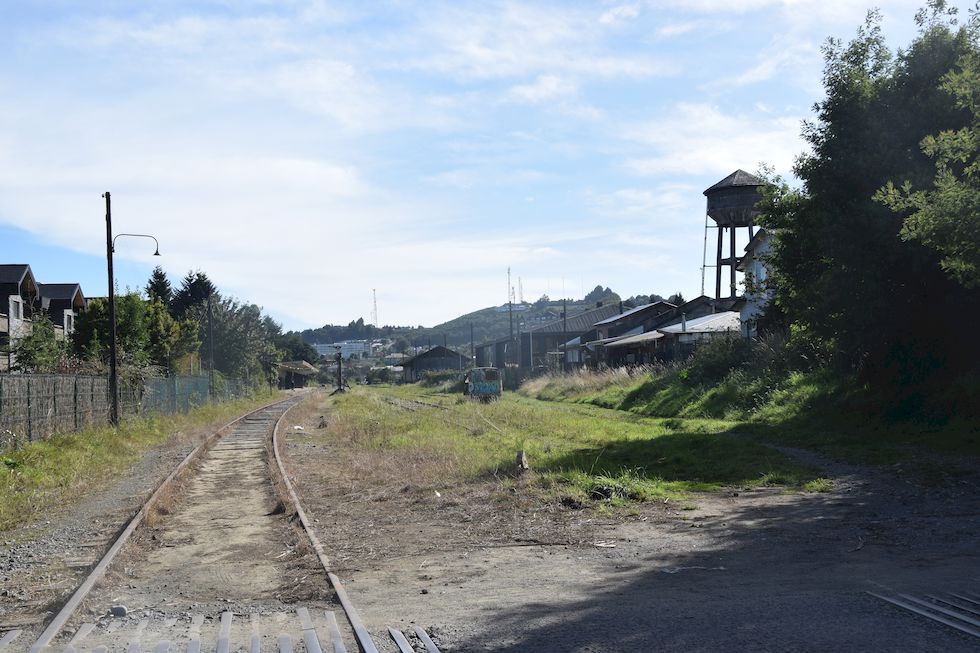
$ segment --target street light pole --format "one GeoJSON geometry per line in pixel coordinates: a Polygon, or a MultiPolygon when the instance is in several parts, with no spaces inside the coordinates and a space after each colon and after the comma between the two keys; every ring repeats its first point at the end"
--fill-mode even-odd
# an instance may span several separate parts
{"type": "Polygon", "coordinates": [[[109,416],[110,422],[114,427],[119,424],[118,358],[117,353],[117,336],[115,308],[113,261],[114,245],[115,239],[124,236],[152,238],[156,244],[155,256],[160,256],[158,240],[153,236],[146,234],[136,234],[124,233],[113,237],[111,222],[111,193],[107,191],[103,194],[106,204],[107,263],[108,275],[108,308],[109,330],[110,360],[109,380],[110,412],[109,416]]]}
{"type": "Polygon", "coordinates": [[[106,207],[107,257],[108,265],[108,308],[110,359],[109,384],[110,406],[110,425],[119,425],[119,402],[117,368],[117,350],[113,264],[113,242],[111,220],[111,201],[110,192],[106,191],[104,195],[106,207]]]}

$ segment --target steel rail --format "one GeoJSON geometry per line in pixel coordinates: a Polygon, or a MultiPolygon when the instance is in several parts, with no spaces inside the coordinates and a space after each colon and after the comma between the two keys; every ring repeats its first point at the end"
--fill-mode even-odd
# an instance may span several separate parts
{"type": "Polygon", "coordinates": [[[249,412],[229,422],[215,431],[207,439],[192,450],[164,480],[143,504],[96,566],[55,616],[30,648],[30,653],[40,653],[58,635],[72,615],[97,582],[103,578],[110,564],[144,519],[161,494],[188,465],[202,452],[223,436],[225,431],[241,421],[259,412],[288,401],[293,398],[288,398],[275,401],[249,412]]]}
{"type": "Polygon", "coordinates": [[[315,534],[286,471],[279,449],[279,429],[282,422],[289,412],[288,408],[279,418],[274,426],[272,439],[274,455],[281,478],[305,533],[308,537],[322,567],[326,573],[331,584],[353,630],[357,640],[364,653],[379,653],[378,649],[350,599],[347,594],[341,581],[331,570],[330,562],[321,543],[315,534]]]}

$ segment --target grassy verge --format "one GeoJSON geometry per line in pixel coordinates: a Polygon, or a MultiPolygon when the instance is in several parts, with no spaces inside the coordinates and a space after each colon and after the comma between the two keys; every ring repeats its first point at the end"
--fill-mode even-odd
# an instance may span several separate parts
{"type": "Polygon", "coordinates": [[[784,485],[800,488],[816,479],[815,473],[768,446],[729,434],[738,424],[714,419],[655,419],[593,406],[546,402],[505,392],[503,400],[485,405],[453,395],[438,395],[414,385],[395,388],[362,388],[331,399],[330,423],[325,436],[346,445],[396,453],[417,484],[434,486],[491,477],[515,478],[517,451],[525,451],[531,467],[533,483],[542,492],[575,503],[597,500],[616,503],[682,496],[692,491],[767,485],[784,485]],[[442,405],[442,409],[388,401],[393,397],[442,405]]]}
{"type": "Polygon", "coordinates": [[[126,420],[116,429],[101,427],[58,436],[46,441],[33,443],[15,450],[0,453],[0,532],[28,523],[52,508],[63,505],[102,486],[111,478],[137,461],[149,450],[175,438],[185,436],[196,441],[197,431],[206,434],[243,412],[269,402],[273,397],[265,396],[200,407],[183,415],[126,420]]]}
{"type": "Polygon", "coordinates": [[[640,415],[665,418],[720,419],[739,424],[734,430],[759,442],[806,448],[849,463],[906,465],[925,479],[961,474],[976,466],[980,453],[980,424],[971,419],[954,419],[938,423],[925,420],[893,419],[884,408],[889,398],[874,397],[866,387],[823,366],[807,371],[780,369],[770,366],[711,360],[693,359],[687,365],[644,369],[640,373],[590,372],[545,376],[527,382],[520,390],[525,396],[553,401],[600,406],[640,415]],[[955,460],[942,464],[920,458],[923,452],[949,456],[955,460]],[[713,365],[720,370],[706,369],[713,365]]]}

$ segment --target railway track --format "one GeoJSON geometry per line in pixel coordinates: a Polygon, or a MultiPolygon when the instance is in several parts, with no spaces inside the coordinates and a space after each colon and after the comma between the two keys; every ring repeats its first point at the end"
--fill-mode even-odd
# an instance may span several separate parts
{"type": "MultiPolygon", "coordinates": [[[[278,451],[278,436],[286,412],[303,398],[294,397],[252,412],[219,430],[181,462],[141,508],[44,631],[31,643],[18,629],[0,633],[0,653],[27,651],[34,653],[110,653],[232,651],[302,653],[397,650],[404,653],[416,650],[404,634],[392,628],[380,648],[360,619],[339,578],[330,571],[329,561],[289,480],[278,451]],[[308,553],[311,544],[316,557],[308,553]]],[[[439,650],[422,628],[410,635],[419,650],[435,653],[439,650]]]]}

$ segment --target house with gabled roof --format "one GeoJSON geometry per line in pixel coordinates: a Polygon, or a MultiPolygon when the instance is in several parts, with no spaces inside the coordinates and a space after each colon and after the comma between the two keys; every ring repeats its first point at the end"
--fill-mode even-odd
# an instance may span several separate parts
{"type": "Polygon", "coordinates": [[[9,371],[14,363],[12,351],[15,347],[18,340],[31,334],[31,319],[38,302],[38,287],[29,264],[0,264],[0,371],[9,371]]]}
{"type": "Polygon", "coordinates": [[[40,308],[45,312],[50,320],[56,327],[60,327],[64,336],[70,335],[74,330],[75,320],[81,312],[85,310],[87,304],[79,284],[75,283],[64,283],[60,284],[38,284],[40,308]]]}

